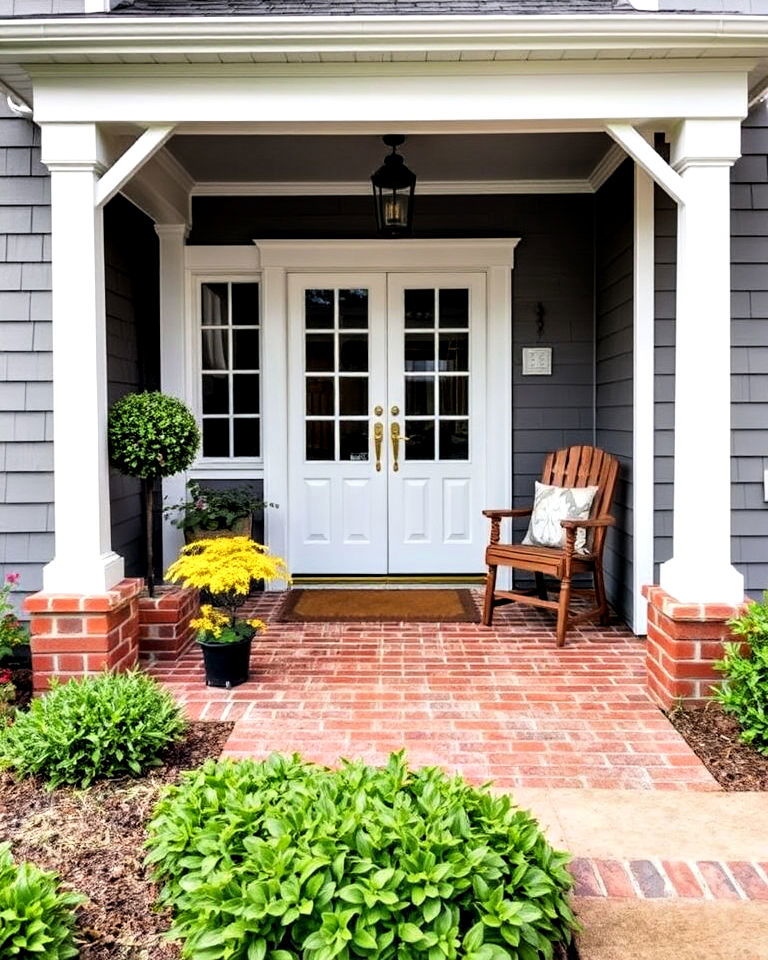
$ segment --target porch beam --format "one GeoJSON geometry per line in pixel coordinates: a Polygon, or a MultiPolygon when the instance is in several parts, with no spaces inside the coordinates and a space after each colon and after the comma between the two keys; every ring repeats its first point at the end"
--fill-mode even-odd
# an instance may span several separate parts
{"type": "Polygon", "coordinates": [[[173,133],[174,125],[154,125],[147,128],[144,132],[98,180],[95,193],[95,202],[97,207],[103,207],[120,189],[165,143],[173,133]]]}
{"type": "Polygon", "coordinates": [[[606,123],[605,130],[647,174],[667,193],[679,204],[685,201],[685,185],[682,178],[654,149],[650,143],[630,123],[606,123]]]}

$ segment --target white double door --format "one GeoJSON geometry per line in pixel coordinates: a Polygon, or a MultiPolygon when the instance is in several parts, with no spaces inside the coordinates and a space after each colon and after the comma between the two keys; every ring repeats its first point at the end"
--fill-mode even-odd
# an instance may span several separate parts
{"type": "Polygon", "coordinates": [[[482,571],[486,531],[482,513],[486,492],[486,274],[288,274],[289,355],[289,556],[295,574],[381,575],[390,574],[470,574],[482,571]]]}

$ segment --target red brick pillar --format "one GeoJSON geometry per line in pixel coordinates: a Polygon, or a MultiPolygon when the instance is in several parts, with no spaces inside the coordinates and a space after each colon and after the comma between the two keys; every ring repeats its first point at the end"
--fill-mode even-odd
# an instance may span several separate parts
{"type": "Polygon", "coordinates": [[[138,653],[138,633],[139,625],[138,596],[143,586],[142,579],[124,579],[110,591],[98,595],[37,593],[27,598],[24,605],[31,616],[30,629],[34,688],[37,692],[47,689],[51,678],[67,679],[101,672],[106,669],[117,671],[125,670],[136,664],[138,653]]]}
{"type": "Polygon", "coordinates": [[[163,586],[157,588],[155,597],[143,596],[139,598],[139,653],[151,661],[176,659],[191,640],[194,632],[189,622],[199,613],[199,592],[195,589],[172,586],[163,586]]]}
{"type": "Polygon", "coordinates": [[[746,605],[733,606],[721,604],[682,604],[658,586],[643,587],[643,593],[648,600],[648,627],[646,657],[647,679],[650,693],[665,710],[677,703],[691,705],[704,702],[711,697],[711,686],[722,679],[722,675],[714,670],[713,664],[723,656],[723,643],[733,638],[726,621],[743,613],[746,605]]]}

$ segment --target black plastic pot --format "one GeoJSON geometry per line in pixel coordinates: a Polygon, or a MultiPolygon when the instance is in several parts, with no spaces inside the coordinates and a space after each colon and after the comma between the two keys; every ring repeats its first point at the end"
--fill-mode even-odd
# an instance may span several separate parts
{"type": "Polygon", "coordinates": [[[252,641],[252,637],[233,643],[215,643],[199,642],[203,652],[206,680],[207,686],[230,688],[246,682],[249,676],[249,664],[252,641]]]}

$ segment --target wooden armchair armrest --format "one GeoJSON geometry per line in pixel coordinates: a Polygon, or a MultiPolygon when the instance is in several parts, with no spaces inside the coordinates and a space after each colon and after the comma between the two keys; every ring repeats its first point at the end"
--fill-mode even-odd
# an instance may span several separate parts
{"type": "Polygon", "coordinates": [[[605,515],[597,518],[583,520],[567,519],[560,521],[562,527],[568,530],[580,528],[591,528],[606,527],[615,523],[615,518],[609,515],[605,515]]]}
{"type": "Polygon", "coordinates": [[[532,513],[532,507],[525,508],[505,509],[487,509],[482,511],[483,515],[491,519],[511,518],[518,517],[527,516],[532,513]]]}

